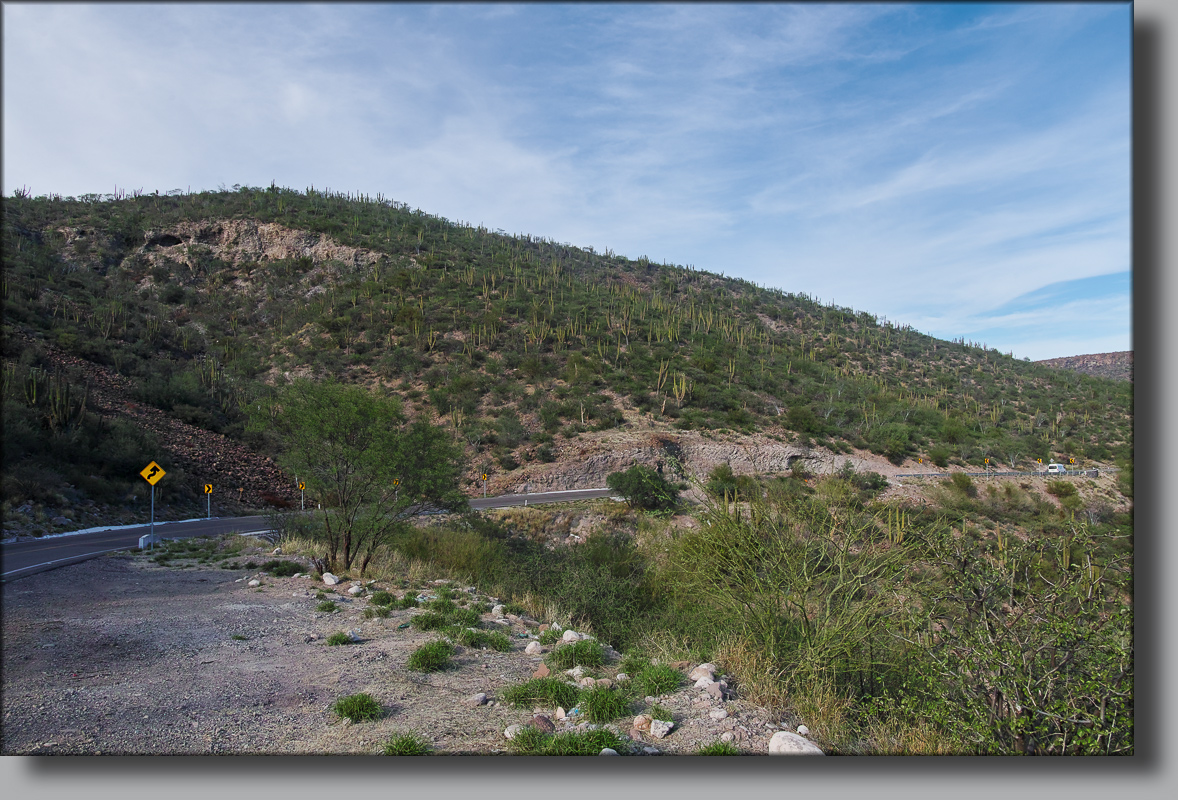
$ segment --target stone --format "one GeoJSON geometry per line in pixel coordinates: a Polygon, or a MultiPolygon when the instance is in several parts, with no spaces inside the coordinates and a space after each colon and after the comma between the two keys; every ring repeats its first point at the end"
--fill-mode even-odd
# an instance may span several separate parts
{"type": "Polygon", "coordinates": [[[611,748],[606,747],[602,749],[599,755],[604,756],[615,756],[619,755],[617,751],[611,748]]]}
{"type": "Polygon", "coordinates": [[[705,689],[712,684],[716,682],[712,677],[708,676],[709,677],[701,677],[697,679],[694,684],[695,688],[700,688],[705,689]]]}
{"type": "Polygon", "coordinates": [[[555,725],[551,719],[545,715],[541,714],[536,714],[528,724],[545,733],[553,733],[555,730],[555,725]]]}
{"type": "Polygon", "coordinates": [[[488,700],[488,696],[484,693],[478,693],[466,699],[467,705],[475,707],[487,704],[488,700]]]}
{"type": "Polygon", "coordinates": [[[571,630],[567,630],[562,635],[562,642],[569,643],[579,641],[583,638],[582,635],[575,631],[571,630]]]}
{"type": "Polygon", "coordinates": [[[281,555],[283,551],[281,547],[277,547],[273,549],[272,554],[275,555],[281,555]]]}
{"type": "Polygon", "coordinates": [[[825,755],[821,749],[805,738],[797,734],[786,731],[778,731],[770,739],[768,749],[769,755],[825,755]]]}
{"type": "Polygon", "coordinates": [[[710,680],[714,680],[714,675],[716,668],[714,664],[708,663],[704,663],[692,669],[688,676],[692,680],[697,680],[705,678],[710,680]]]}
{"type": "Polygon", "coordinates": [[[354,630],[351,629],[347,631],[347,634],[353,642],[357,642],[361,641],[360,635],[354,630]]]}
{"type": "Polygon", "coordinates": [[[525,648],[525,653],[531,655],[535,655],[543,653],[544,649],[538,641],[531,641],[525,648]]]}
{"type": "Polygon", "coordinates": [[[676,669],[680,670],[684,670],[690,668],[692,662],[684,660],[670,662],[669,666],[676,669]]]}
{"type": "Polygon", "coordinates": [[[564,720],[566,717],[566,712],[564,708],[558,706],[555,711],[554,716],[557,720],[564,720]]]}
{"type": "Polygon", "coordinates": [[[722,708],[711,709],[709,713],[710,719],[717,722],[725,719],[729,716],[727,711],[722,708]]]}
{"type": "Polygon", "coordinates": [[[726,743],[730,743],[736,738],[733,732],[727,731],[722,733],[720,737],[721,741],[726,743]]]}
{"type": "Polygon", "coordinates": [[[643,748],[643,752],[648,755],[658,755],[662,752],[657,748],[651,746],[647,746],[643,748]]]}
{"type": "Polygon", "coordinates": [[[504,614],[505,618],[512,622],[517,622],[521,620],[517,615],[511,614],[504,614]]]}
{"type": "Polygon", "coordinates": [[[635,717],[632,723],[633,728],[641,732],[649,732],[653,719],[650,715],[642,714],[635,717]]]}
{"type": "Polygon", "coordinates": [[[348,589],[348,594],[354,596],[358,596],[364,592],[364,588],[361,586],[353,586],[348,589]]]}
{"type": "Polygon", "coordinates": [[[261,585],[260,580],[256,579],[252,579],[246,584],[250,587],[257,587],[261,585]]]}
{"type": "Polygon", "coordinates": [[[596,687],[610,689],[613,687],[613,681],[607,678],[600,678],[595,683],[596,687]]]}
{"type": "Polygon", "coordinates": [[[548,624],[541,624],[538,628],[538,633],[543,633],[550,629],[548,624]]]}
{"type": "Polygon", "coordinates": [[[629,680],[629,675],[623,672],[617,674],[615,680],[619,682],[624,682],[629,680]]]}
{"type": "Polygon", "coordinates": [[[578,680],[579,685],[585,688],[594,688],[596,681],[593,677],[585,676],[578,680]]]}
{"type": "Polygon", "coordinates": [[[534,678],[542,678],[551,676],[551,671],[546,664],[540,664],[538,668],[534,672],[532,676],[534,678]]]}
{"type": "Polygon", "coordinates": [[[797,733],[802,736],[808,736],[810,732],[807,726],[803,724],[797,726],[797,733]]]}
{"type": "Polygon", "coordinates": [[[491,614],[495,617],[499,618],[504,617],[504,612],[505,608],[503,604],[498,604],[493,606],[491,610],[491,614]]]}
{"type": "Polygon", "coordinates": [[[653,737],[657,739],[661,739],[667,736],[674,727],[674,723],[663,720],[652,720],[650,727],[650,732],[653,737]]]}
{"type": "Polygon", "coordinates": [[[525,726],[520,724],[511,724],[504,731],[505,738],[509,740],[514,739],[520,732],[524,730],[525,726]]]}
{"type": "Polygon", "coordinates": [[[340,583],[340,579],[332,573],[328,572],[322,575],[323,582],[327,585],[336,585],[340,583]]]}
{"type": "Polygon", "coordinates": [[[728,693],[726,683],[722,682],[714,682],[704,688],[708,694],[717,699],[722,700],[726,699],[728,693]]]}
{"type": "Polygon", "coordinates": [[[54,525],[68,525],[71,521],[67,518],[63,516],[59,516],[51,519],[51,523],[54,525]]]}
{"type": "Polygon", "coordinates": [[[578,681],[585,675],[584,668],[578,665],[566,671],[566,674],[570,676],[573,680],[578,681]]]}

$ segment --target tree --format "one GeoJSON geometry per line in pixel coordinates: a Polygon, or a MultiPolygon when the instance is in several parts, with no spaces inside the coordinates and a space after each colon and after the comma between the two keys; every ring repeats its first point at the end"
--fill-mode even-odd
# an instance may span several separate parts
{"type": "Polygon", "coordinates": [[[653,511],[672,510],[678,502],[678,491],[655,470],[639,465],[635,465],[626,471],[611,473],[607,478],[607,486],[622,495],[630,506],[653,511]]]}
{"type": "Polygon", "coordinates": [[[458,488],[460,455],[445,432],[422,420],[407,422],[396,399],[380,397],[360,387],[342,385],[337,382],[300,380],[283,389],[269,408],[255,407],[251,427],[273,429],[284,446],[278,462],[288,471],[298,475],[322,500],[325,569],[350,569],[357,561],[362,575],[381,544],[412,517],[429,509],[456,511],[467,508],[467,499],[458,488]]]}

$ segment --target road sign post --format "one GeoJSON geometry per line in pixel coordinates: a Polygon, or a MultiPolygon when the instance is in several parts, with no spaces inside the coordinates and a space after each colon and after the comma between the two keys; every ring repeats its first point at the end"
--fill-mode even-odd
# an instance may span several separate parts
{"type": "Polygon", "coordinates": [[[300,491],[300,511],[305,511],[305,482],[301,481],[298,481],[298,487],[300,491]]]}
{"type": "Polygon", "coordinates": [[[152,461],[139,474],[151,485],[151,520],[150,525],[151,549],[153,549],[155,539],[154,530],[154,486],[166,473],[156,462],[152,461]]]}
{"type": "Polygon", "coordinates": [[[211,519],[211,494],[213,490],[212,484],[204,484],[204,491],[206,495],[207,503],[207,519],[211,519]]]}
{"type": "Polygon", "coordinates": [[[481,478],[484,484],[484,498],[488,497],[487,496],[487,483],[489,475],[485,472],[481,474],[481,478]]]}

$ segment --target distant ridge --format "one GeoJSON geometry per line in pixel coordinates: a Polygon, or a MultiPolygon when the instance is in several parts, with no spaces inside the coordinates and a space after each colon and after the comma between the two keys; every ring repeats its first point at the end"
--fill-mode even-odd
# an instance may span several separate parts
{"type": "Polygon", "coordinates": [[[1133,359],[1133,351],[1119,351],[1115,352],[1070,356],[1043,360],[1035,362],[1050,367],[1070,370],[1093,376],[1126,381],[1132,381],[1133,359]]]}

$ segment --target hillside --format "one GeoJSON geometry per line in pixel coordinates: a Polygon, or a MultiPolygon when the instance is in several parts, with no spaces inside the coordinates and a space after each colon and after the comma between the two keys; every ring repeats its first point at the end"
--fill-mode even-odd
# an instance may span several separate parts
{"type": "Polygon", "coordinates": [[[1133,381],[1133,351],[1119,351],[1109,353],[1089,354],[1042,360],[1034,363],[1058,369],[1065,369],[1088,375],[1121,381],[1133,381]]]}
{"type": "MultiPolygon", "coordinates": [[[[467,456],[466,489],[480,492],[479,473],[491,473],[490,490],[576,482],[575,470],[595,458],[682,462],[684,444],[715,438],[735,453],[752,440],[775,449],[765,468],[779,471],[799,456],[832,462],[846,457],[886,459],[898,467],[1003,464],[1022,469],[1057,458],[1104,465],[1131,458],[1131,385],[1024,362],[969,343],[938,340],[874,315],[696,270],[448,221],[388,200],[317,191],[244,188],[177,196],[8,197],[4,199],[4,497],[9,506],[95,502],[115,508],[143,500],[142,453],[150,453],[177,478],[162,489],[172,506],[203,507],[202,483],[241,489],[246,504],[289,501],[293,475],[210,472],[207,458],[187,459],[171,433],[105,406],[99,385],[116,379],[130,401],[194,430],[216,433],[264,459],[275,453],[275,440],[246,430],[243,405],[266,403],[276,385],[295,376],[332,376],[377,387],[400,398],[410,415],[426,415],[461,438],[467,456]]],[[[706,458],[684,477],[702,479],[706,458]]]]}

